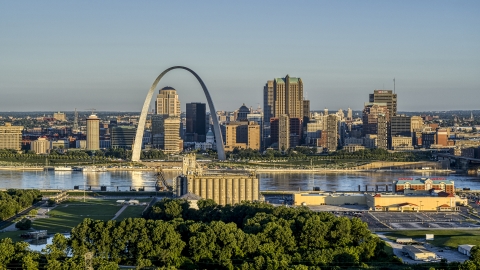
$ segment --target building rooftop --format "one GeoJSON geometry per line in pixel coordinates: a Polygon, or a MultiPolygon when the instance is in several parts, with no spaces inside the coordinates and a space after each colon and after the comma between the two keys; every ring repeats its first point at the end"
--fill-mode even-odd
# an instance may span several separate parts
{"type": "Polygon", "coordinates": [[[429,179],[432,183],[433,184],[439,184],[443,182],[445,184],[453,184],[455,183],[451,180],[444,179],[430,178],[419,178],[415,179],[411,178],[413,179],[403,179],[397,180],[396,184],[401,185],[408,183],[412,185],[418,184],[420,185],[424,185],[429,179]]]}

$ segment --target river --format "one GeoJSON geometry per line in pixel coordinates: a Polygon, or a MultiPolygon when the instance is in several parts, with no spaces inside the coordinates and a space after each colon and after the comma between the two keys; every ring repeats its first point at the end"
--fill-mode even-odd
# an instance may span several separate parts
{"type": "MultiPolygon", "coordinates": [[[[444,178],[455,181],[456,188],[470,188],[474,190],[480,190],[480,177],[476,175],[427,173],[397,172],[390,172],[363,172],[311,173],[288,173],[280,172],[259,174],[261,191],[275,190],[282,191],[300,190],[305,191],[318,187],[322,190],[331,191],[357,191],[359,187],[363,192],[367,187],[370,192],[377,184],[380,191],[385,190],[387,184],[390,191],[393,180],[400,178],[408,178],[429,177],[444,178]]],[[[144,187],[146,191],[154,191],[156,180],[154,172],[150,171],[129,171],[85,172],[25,171],[10,171],[0,170],[0,189],[16,188],[25,189],[72,189],[77,185],[81,190],[84,186],[97,190],[103,185],[109,191],[137,189],[144,187]]],[[[164,172],[168,182],[172,180],[179,172],[164,172]]]]}

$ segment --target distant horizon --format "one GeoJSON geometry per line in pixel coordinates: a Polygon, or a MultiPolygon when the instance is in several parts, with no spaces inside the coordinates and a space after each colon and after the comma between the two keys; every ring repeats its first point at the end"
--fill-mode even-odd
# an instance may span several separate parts
{"type": "MultiPolygon", "coordinates": [[[[439,110],[417,111],[397,111],[397,115],[404,113],[422,113],[426,112],[435,113],[458,112],[464,112],[473,113],[478,112],[480,115],[480,109],[472,110],[464,109],[460,110],[460,109],[456,110],[455,109],[451,110],[439,110]]],[[[40,110],[36,111],[0,111],[0,114],[13,113],[54,113],[58,112],[63,113],[73,113],[76,111],[63,111],[53,110],[43,111],[40,110]]],[[[136,113],[140,114],[140,111],[126,111],[104,110],[96,110],[95,113],[106,113],[110,112],[117,113],[136,113]]],[[[91,110],[77,110],[77,113],[91,113],[91,110]]],[[[315,109],[309,111],[313,112],[323,112],[325,109],[315,109]]],[[[335,113],[340,109],[329,109],[328,107],[329,113],[335,113]]],[[[232,110],[217,110],[217,112],[220,111],[233,112],[238,109],[232,110]]],[[[359,109],[352,109],[353,112],[357,111],[364,111],[359,109]]],[[[211,113],[207,108],[207,114],[211,113]]],[[[342,110],[346,112],[348,108],[342,110]]],[[[180,112],[185,113],[185,111],[183,110],[180,112]]],[[[149,114],[153,114],[150,111],[149,114]]]]}

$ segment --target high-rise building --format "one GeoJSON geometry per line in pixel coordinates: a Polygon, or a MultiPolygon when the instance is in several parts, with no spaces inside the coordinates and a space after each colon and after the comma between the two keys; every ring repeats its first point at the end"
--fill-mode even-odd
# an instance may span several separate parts
{"type": "MultiPolygon", "coordinates": [[[[388,141],[389,146],[388,149],[393,149],[394,144],[393,142],[393,138],[396,137],[408,137],[412,138],[411,123],[411,117],[409,116],[402,115],[399,115],[391,117],[390,128],[389,143],[388,141]]],[[[411,142],[410,145],[411,147],[411,142]]]]}
{"type": "Polygon", "coordinates": [[[99,144],[100,136],[100,130],[99,126],[100,120],[95,114],[91,114],[86,120],[87,126],[87,145],[86,150],[99,150],[100,142],[99,144]]]}
{"type": "Polygon", "coordinates": [[[275,108],[274,91],[274,81],[268,81],[266,85],[264,87],[264,121],[267,126],[270,122],[270,118],[275,117],[274,108],[275,108]]]}
{"type": "Polygon", "coordinates": [[[269,122],[270,118],[279,116],[285,114],[292,118],[303,118],[304,114],[303,106],[304,102],[303,99],[303,83],[301,79],[287,75],[285,78],[276,78],[272,81],[268,81],[264,88],[264,116],[265,122],[269,122]]]}
{"type": "Polygon", "coordinates": [[[396,116],[397,114],[397,94],[393,93],[393,91],[391,90],[374,90],[374,94],[369,94],[369,102],[372,103],[386,103],[389,113],[387,116],[387,121],[389,122],[391,117],[396,116]]]}
{"type": "Polygon", "coordinates": [[[377,119],[377,148],[386,149],[388,149],[388,120],[387,115],[389,114],[378,114],[377,119]]]}
{"type": "Polygon", "coordinates": [[[289,145],[292,149],[293,148],[300,145],[300,142],[302,138],[302,129],[303,131],[302,124],[302,119],[298,118],[290,118],[289,121],[290,140],[289,145]]]}
{"type": "Polygon", "coordinates": [[[164,120],[164,143],[163,148],[165,153],[178,153],[182,151],[183,149],[183,141],[181,140],[179,131],[180,129],[180,118],[178,117],[169,117],[165,119],[164,120]]]}
{"type": "Polygon", "coordinates": [[[347,119],[349,120],[353,120],[353,113],[351,108],[348,108],[347,111],[347,119]]]}
{"type": "Polygon", "coordinates": [[[331,114],[327,116],[327,130],[326,128],[327,137],[326,148],[327,148],[329,152],[333,152],[337,150],[338,144],[338,120],[339,122],[338,116],[334,114],[331,114]]]}
{"type": "Polygon", "coordinates": [[[378,117],[381,113],[382,114],[386,115],[388,122],[388,108],[386,103],[365,103],[364,109],[363,112],[363,133],[362,135],[364,136],[368,134],[376,135],[378,132],[378,117]]]}
{"type": "Polygon", "coordinates": [[[22,134],[23,126],[12,126],[10,122],[6,122],[4,126],[0,126],[0,149],[6,149],[21,150],[22,140],[22,134]]]}
{"type": "Polygon", "coordinates": [[[260,125],[253,121],[235,121],[227,124],[226,127],[226,142],[225,149],[230,151],[236,148],[247,149],[260,150],[260,125]]]}
{"type": "Polygon", "coordinates": [[[390,133],[392,137],[397,136],[406,136],[410,137],[411,135],[411,122],[412,118],[408,116],[402,115],[399,115],[391,117],[391,123],[390,128],[391,132],[390,133]]]}
{"type": "Polygon", "coordinates": [[[303,100],[303,121],[305,122],[309,122],[307,121],[311,118],[310,107],[310,100],[303,100]]]}
{"type": "Polygon", "coordinates": [[[186,110],[186,141],[191,142],[205,142],[206,138],[206,130],[207,132],[206,123],[206,103],[186,103],[186,110]]]}
{"type": "Polygon", "coordinates": [[[161,89],[158,94],[155,103],[155,114],[161,115],[174,116],[180,117],[181,111],[180,103],[177,92],[174,88],[168,86],[161,89]]]}
{"type": "Polygon", "coordinates": [[[136,132],[136,128],[133,126],[115,126],[111,127],[111,138],[110,136],[111,143],[111,147],[114,148],[122,148],[127,150],[131,150],[135,139],[136,132]]]}
{"type": "Polygon", "coordinates": [[[282,151],[284,151],[290,148],[290,119],[287,114],[283,114],[279,116],[278,121],[278,149],[282,151]]]}

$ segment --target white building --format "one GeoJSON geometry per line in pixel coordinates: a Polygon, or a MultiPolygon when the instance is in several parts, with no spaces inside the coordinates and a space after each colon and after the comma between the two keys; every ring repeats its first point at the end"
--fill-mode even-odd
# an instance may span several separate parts
{"type": "Polygon", "coordinates": [[[458,247],[458,251],[463,254],[468,256],[472,255],[470,254],[471,250],[475,245],[463,244],[465,245],[459,245],[458,247]]]}
{"type": "Polygon", "coordinates": [[[45,138],[39,138],[36,140],[31,142],[31,150],[35,152],[37,154],[46,154],[49,152],[50,148],[50,142],[45,138]]]}

